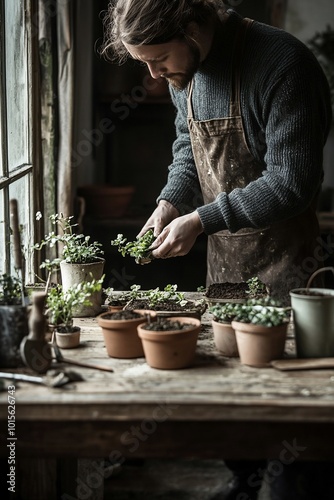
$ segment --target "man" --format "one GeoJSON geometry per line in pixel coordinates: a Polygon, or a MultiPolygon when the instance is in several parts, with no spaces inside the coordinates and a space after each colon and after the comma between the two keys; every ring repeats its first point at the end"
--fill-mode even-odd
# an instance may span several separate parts
{"type": "Polygon", "coordinates": [[[176,127],[178,135],[173,147],[174,159],[169,169],[168,181],[158,198],[158,206],[141,231],[139,237],[152,226],[157,237],[152,254],[158,259],[183,255],[189,252],[199,234],[203,231],[209,235],[207,284],[226,281],[239,282],[257,276],[268,286],[272,294],[286,299],[291,288],[305,286],[308,278],[320,263],[319,251],[315,251],[319,229],[315,212],[317,198],[323,177],[322,161],[323,147],[332,121],[328,83],[314,56],[303,44],[284,31],[242,18],[232,10],[227,11],[215,0],[144,1],[138,2],[127,0],[110,5],[104,52],[111,51],[114,58],[121,60],[129,56],[147,64],[153,78],[166,78],[170,84],[171,95],[177,110],[176,127]]]}
{"type": "MultiPolygon", "coordinates": [[[[309,276],[321,263],[321,257],[316,249],[319,230],[315,209],[323,177],[322,161],[323,149],[331,124],[331,109],[328,83],[316,59],[303,44],[284,31],[242,18],[232,10],[226,11],[222,3],[214,0],[115,0],[110,6],[105,22],[106,31],[103,52],[120,62],[130,56],[146,64],[153,78],[165,78],[169,82],[171,95],[177,111],[176,122],[177,137],[173,147],[173,162],[169,169],[168,181],[158,198],[158,205],[138,235],[139,237],[152,227],[157,238],[154,244],[153,256],[159,259],[187,254],[203,230],[208,236],[207,284],[226,281],[239,282],[257,276],[268,286],[274,296],[287,300],[290,288],[305,286],[309,276]]],[[[242,464],[232,464],[238,477],[226,498],[235,498],[244,491],[251,498],[256,498],[256,487],[249,487],[250,469],[242,464]]]]}

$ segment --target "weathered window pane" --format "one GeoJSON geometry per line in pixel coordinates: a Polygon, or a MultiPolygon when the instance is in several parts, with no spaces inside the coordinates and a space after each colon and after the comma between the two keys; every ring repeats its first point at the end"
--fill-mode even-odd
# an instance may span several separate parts
{"type": "Polygon", "coordinates": [[[8,161],[9,171],[11,171],[20,165],[30,163],[29,152],[29,109],[28,92],[29,86],[27,66],[28,55],[27,50],[27,41],[25,25],[25,15],[24,10],[25,2],[20,0],[5,0],[5,65],[5,69],[7,120],[8,146],[8,161]]]}

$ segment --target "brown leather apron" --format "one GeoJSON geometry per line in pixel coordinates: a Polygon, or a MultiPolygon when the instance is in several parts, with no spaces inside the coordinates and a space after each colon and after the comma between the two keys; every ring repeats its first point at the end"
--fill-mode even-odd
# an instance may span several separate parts
{"type": "MultiPolygon", "coordinates": [[[[314,255],[316,238],[319,234],[319,227],[315,211],[316,200],[306,211],[297,216],[261,229],[245,228],[234,233],[224,230],[208,237],[207,270],[207,285],[219,282],[240,282],[256,276],[267,285],[273,295],[286,301],[292,288],[305,285],[309,276],[318,267],[316,259],[312,260],[311,268],[305,271],[303,264],[314,255]]],[[[202,121],[195,121],[192,103],[193,81],[190,85],[188,97],[188,123],[194,158],[205,204],[212,203],[220,192],[230,193],[234,188],[242,188],[261,176],[264,168],[253,156],[248,149],[242,122],[240,97],[240,63],[248,28],[254,22],[245,18],[236,36],[234,54],[230,116],[225,118],[202,121]]]]}

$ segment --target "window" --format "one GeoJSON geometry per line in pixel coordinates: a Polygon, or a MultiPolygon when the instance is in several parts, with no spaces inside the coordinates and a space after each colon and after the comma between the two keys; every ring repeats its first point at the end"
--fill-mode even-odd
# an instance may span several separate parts
{"type": "MultiPolygon", "coordinates": [[[[32,19],[37,19],[33,14],[35,7],[35,0],[0,0],[0,272],[13,273],[14,269],[13,252],[11,246],[9,200],[13,198],[18,200],[18,213],[21,230],[21,243],[26,250],[33,242],[33,229],[35,208],[34,199],[33,179],[36,172],[34,162],[34,132],[35,128],[33,108],[34,104],[34,60],[33,39],[37,38],[33,31],[32,19]]],[[[31,278],[33,270],[31,259],[31,252],[25,252],[26,262],[26,279],[31,278]]]]}

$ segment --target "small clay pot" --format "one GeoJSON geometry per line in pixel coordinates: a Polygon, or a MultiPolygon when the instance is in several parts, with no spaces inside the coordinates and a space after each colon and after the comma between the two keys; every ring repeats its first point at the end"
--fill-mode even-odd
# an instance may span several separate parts
{"type": "Polygon", "coordinates": [[[230,322],[219,322],[212,319],[212,326],[214,337],[215,346],[219,352],[223,355],[227,357],[238,357],[239,355],[236,339],[235,331],[232,327],[230,322]]]}
{"type": "Polygon", "coordinates": [[[232,321],[232,326],[235,330],[236,338],[241,364],[257,367],[269,367],[272,360],[280,359],[283,357],[286,338],[287,333],[288,323],[284,323],[278,326],[269,327],[241,322],[232,321]]]}
{"type": "Polygon", "coordinates": [[[80,327],[73,327],[73,331],[71,332],[63,332],[56,329],[55,332],[57,346],[62,349],[70,349],[78,347],[80,343],[80,335],[81,331],[80,327]]]}
{"type": "Polygon", "coordinates": [[[138,325],[138,334],[142,341],[147,363],[153,368],[164,369],[179,369],[191,366],[194,360],[198,336],[201,326],[201,320],[191,317],[172,317],[165,320],[176,321],[193,325],[190,329],[185,329],[166,331],[157,331],[145,329],[145,324],[138,325]]]}
{"type": "Polygon", "coordinates": [[[101,314],[97,317],[97,321],[102,330],[103,335],[107,352],[110,357],[128,359],[133,358],[144,357],[144,352],[142,343],[137,331],[137,326],[141,323],[147,322],[147,314],[153,319],[156,317],[156,312],[149,310],[134,310],[133,312],[140,314],[140,318],[128,319],[111,319],[109,311],[101,314]]]}

